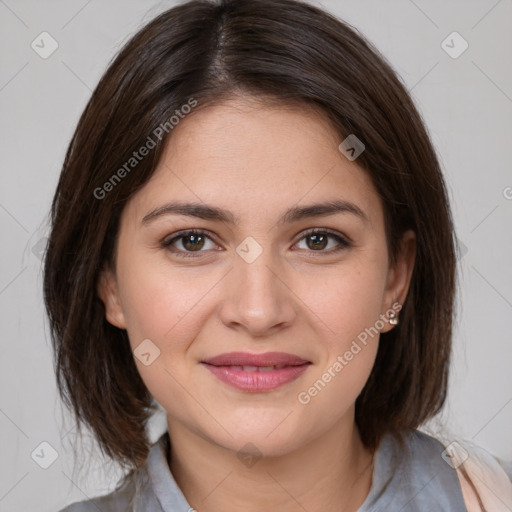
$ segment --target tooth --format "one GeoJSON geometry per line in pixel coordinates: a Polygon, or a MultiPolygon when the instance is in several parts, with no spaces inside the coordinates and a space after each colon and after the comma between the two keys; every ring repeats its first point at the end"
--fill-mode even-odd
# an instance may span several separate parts
{"type": "Polygon", "coordinates": [[[253,366],[243,366],[243,371],[252,372],[256,372],[258,368],[259,367],[253,366]]]}
{"type": "Polygon", "coordinates": [[[259,367],[259,371],[262,372],[272,371],[277,367],[271,366],[266,366],[264,367],[259,367]]]}
{"type": "Polygon", "coordinates": [[[243,367],[241,366],[231,366],[230,368],[234,370],[241,371],[243,370],[243,367]]]}

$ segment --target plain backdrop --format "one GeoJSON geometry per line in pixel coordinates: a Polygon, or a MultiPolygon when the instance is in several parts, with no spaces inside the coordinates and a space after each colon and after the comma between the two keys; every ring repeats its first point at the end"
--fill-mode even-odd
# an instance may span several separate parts
{"type": "MultiPolygon", "coordinates": [[[[1,148],[0,222],[2,237],[0,288],[1,341],[0,364],[0,512],[30,511],[53,512],[72,502],[112,490],[120,471],[105,462],[88,443],[79,447],[77,460],[82,463],[91,452],[92,462],[80,472],[74,465],[72,426],[57,397],[41,290],[41,246],[48,231],[47,216],[67,145],[80,115],[107,64],[131,34],[175,2],[74,0],[46,1],[0,0],[0,70],[1,148]],[[44,37],[46,50],[58,43],[56,51],[45,59],[30,45],[44,37]],[[40,466],[54,461],[46,470],[40,466]]],[[[512,222],[512,0],[435,1],[419,0],[324,0],[321,5],[350,23],[375,44],[402,77],[424,119],[440,157],[450,193],[460,247],[460,288],[449,401],[439,423],[450,440],[469,439],[498,456],[512,461],[512,222]]],[[[153,440],[166,428],[161,414],[150,427],[153,440]]]]}

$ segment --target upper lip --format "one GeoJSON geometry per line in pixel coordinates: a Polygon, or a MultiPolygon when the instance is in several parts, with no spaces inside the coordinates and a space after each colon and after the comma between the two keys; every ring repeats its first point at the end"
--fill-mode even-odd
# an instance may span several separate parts
{"type": "Polygon", "coordinates": [[[303,359],[296,355],[282,352],[268,352],[260,354],[256,354],[247,352],[231,352],[222,354],[216,356],[202,361],[204,363],[216,366],[254,366],[261,367],[281,365],[290,366],[296,366],[308,363],[310,362],[303,359]]]}

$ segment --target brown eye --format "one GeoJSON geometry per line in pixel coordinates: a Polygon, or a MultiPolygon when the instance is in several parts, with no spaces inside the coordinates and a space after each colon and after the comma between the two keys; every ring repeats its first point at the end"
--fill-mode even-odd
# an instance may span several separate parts
{"type": "Polygon", "coordinates": [[[202,235],[192,234],[180,237],[182,245],[187,251],[193,251],[200,250],[204,245],[205,241],[205,237],[202,235]]]}
{"type": "Polygon", "coordinates": [[[339,235],[326,230],[316,229],[305,234],[299,242],[306,240],[307,249],[313,252],[324,252],[329,253],[338,251],[351,246],[349,242],[339,235]],[[329,245],[329,240],[333,240],[338,243],[332,247],[332,243],[329,250],[325,250],[329,245]]]}
{"type": "Polygon", "coordinates": [[[312,234],[307,236],[306,239],[310,241],[312,243],[307,243],[308,247],[314,250],[321,249],[325,249],[325,248],[328,244],[328,242],[329,236],[316,234],[312,234]]]}
{"type": "Polygon", "coordinates": [[[165,241],[161,244],[163,248],[167,248],[176,255],[184,257],[194,257],[196,256],[188,253],[198,253],[205,252],[204,249],[208,241],[212,242],[213,247],[209,247],[214,249],[215,245],[210,237],[205,232],[196,230],[187,230],[189,231],[182,232],[165,241]]]}

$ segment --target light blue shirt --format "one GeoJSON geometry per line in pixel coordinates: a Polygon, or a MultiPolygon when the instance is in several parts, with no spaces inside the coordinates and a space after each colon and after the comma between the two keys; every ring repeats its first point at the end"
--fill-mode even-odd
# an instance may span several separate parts
{"type": "MultiPolygon", "coordinates": [[[[413,431],[403,436],[404,444],[402,448],[396,438],[390,435],[384,437],[376,452],[371,488],[367,497],[357,512],[438,512],[442,511],[465,512],[466,509],[456,471],[440,456],[445,449],[439,441],[419,431],[413,431]]],[[[125,485],[106,496],[72,504],[60,512],[191,512],[195,509],[190,506],[175,480],[168,465],[166,456],[169,439],[166,431],[152,447],[144,465],[131,475],[125,485]]]]}

